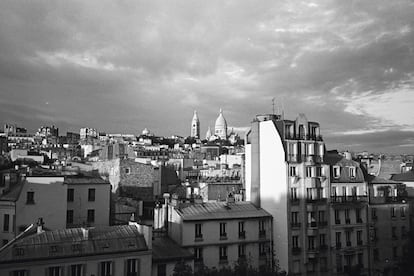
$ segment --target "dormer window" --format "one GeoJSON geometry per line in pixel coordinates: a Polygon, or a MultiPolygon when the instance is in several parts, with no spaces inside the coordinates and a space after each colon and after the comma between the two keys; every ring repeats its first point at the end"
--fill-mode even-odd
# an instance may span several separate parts
{"type": "Polygon", "coordinates": [[[295,166],[291,166],[290,169],[290,176],[297,176],[296,167],[295,166]]]}
{"type": "Polygon", "coordinates": [[[335,178],[339,178],[340,176],[340,167],[338,166],[333,166],[333,177],[335,178]]]}
{"type": "Polygon", "coordinates": [[[356,176],[356,168],[354,167],[349,167],[349,174],[351,178],[355,178],[356,176]]]}

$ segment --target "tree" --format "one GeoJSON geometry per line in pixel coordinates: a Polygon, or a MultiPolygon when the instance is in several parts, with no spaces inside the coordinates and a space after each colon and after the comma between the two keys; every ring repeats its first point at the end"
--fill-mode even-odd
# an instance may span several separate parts
{"type": "Polygon", "coordinates": [[[173,271],[173,276],[192,276],[193,274],[192,268],[188,264],[187,265],[183,259],[176,263],[176,264],[173,271]]]}

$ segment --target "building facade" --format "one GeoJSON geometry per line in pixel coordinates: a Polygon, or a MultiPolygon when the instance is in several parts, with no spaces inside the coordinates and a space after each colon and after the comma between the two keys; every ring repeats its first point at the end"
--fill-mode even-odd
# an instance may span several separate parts
{"type": "Polygon", "coordinates": [[[200,138],[200,122],[197,113],[197,111],[194,111],[194,114],[192,119],[191,128],[191,132],[190,136],[196,138],[200,138]]]}

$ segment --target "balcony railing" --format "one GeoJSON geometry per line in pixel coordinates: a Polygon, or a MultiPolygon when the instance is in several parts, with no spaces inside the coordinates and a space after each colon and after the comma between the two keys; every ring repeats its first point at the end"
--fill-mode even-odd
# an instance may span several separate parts
{"type": "Polygon", "coordinates": [[[290,140],[309,140],[318,141],[322,141],[323,139],[322,135],[312,135],[296,134],[286,133],[285,135],[285,139],[290,140]]]}
{"type": "Polygon", "coordinates": [[[340,249],[342,246],[342,244],[340,243],[336,243],[336,249],[340,249]]]}
{"type": "Polygon", "coordinates": [[[301,223],[297,222],[292,222],[291,225],[292,228],[300,228],[301,227],[301,223]]]}
{"type": "Polygon", "coordinates": [[[297,255],[301,253],[301,248],[299,247],[293,247],[292,249],[292,253],[293,255],[297,255]]]}
{"type": "Polygon", "coordinates": [[[240,231],[239,234],[239,239],[245,239],[245,233],[246,235],[245,231],[240,231]]]}
{"type": "Polygon", "coordinates": [[[260,230],[259,233],[259,238],[265,238],[266,236],[266,231],[264,230],[260,230]]]}
{"type": "Polygon", "coordinates": [[[366,196],[332,196],[331,198],[331,202],[334,203],[351,203],[362,202],[366,202],[368,201],[368,197],[366,196]]]}
{"type": "Polygon", "coordinates": [[[328,222],[326,221],[319,221],[318,224],[319,227],[324,227],[328,225],[328,222]]]}

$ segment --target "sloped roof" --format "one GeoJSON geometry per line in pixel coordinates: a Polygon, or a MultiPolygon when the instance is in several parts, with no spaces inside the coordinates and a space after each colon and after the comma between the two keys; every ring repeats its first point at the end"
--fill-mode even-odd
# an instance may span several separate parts
{"type": "Polygon", "coordinates": [[[250,202],[240,202],[230,203],[227,207],[225,202],[207,202],[209,203],[196,204],[192,204],[186,207],[177,209],[177,211],[182,217],[184,221],[210,220],[233,219],[248,218],[252,218],[271,217],[271,215],[263,209],[255,206],[250,202]]]}
{"type": "Polygon", "coordinates": [[[90,255],[111,254],[125,252],[144,251],[148,249],[144,236],[138,232],[138,229],[133,225],[124,225],[120,226],[112,226],[88,229],[88,238],[84,237],[83,228],[60,229],[31,235],[18,240],[0,252],[0,263],[15,262],[21,262],[29,260],[63,258],[90,255]],[[20,249],[22,254],[17,254],[20,249]]]}
{"type": "Polygon", "coordinates": [[[188,250],[181,247],[171,239],[167,237],[154,238],[153,243],[152,256],[154,262],[159,262],[171,260],[189,259],[193,258],[193,254],[188,250]]]}
{"type": "Polygon", "coordinates": [[[110,185],[110,182],[99,177],[86,177],[72,176],[70,177],[65,177],[64,183],[67,184],[99,184],[110,185]]]}
{"type": "Polygon", "coordinates": [[[398,174],[395,174],[391,176],[391,179],[397,181],[407,181],[409,182],[414,181],[414,171],[412,170],[410,170],[410,171],[398,174]]]}
{"type": "Polygon", "coordinates": [[[372,184],[401,184],[401,182],[398,182],[390,179],[386,179],[381,177],[370,175],[368,177],[368,181],[372,184]]]}
{"type": "Polygon", "coordinates": [[[24,184],[23,182],[19,182],[13,185],[12,185],[9,191],[5,193],[0,196],[0,201],[17,201],[19,197],[24,184]]]}

